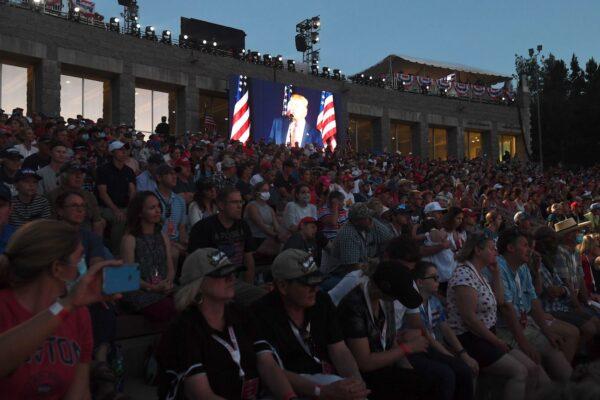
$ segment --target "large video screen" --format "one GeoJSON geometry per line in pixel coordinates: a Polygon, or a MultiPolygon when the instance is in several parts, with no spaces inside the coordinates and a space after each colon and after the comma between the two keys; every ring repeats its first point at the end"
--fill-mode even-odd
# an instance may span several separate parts
{"type": "Polygon", "coordinates": [[[335,118],[342,114],[338,112],[338,104],[339,96],[334,93],[252,78],[243,79],[239,76],[232,76],[230,80],[230,97],[230,132],[232,139],[240,128],[240,122],[236,126],[235,110],[238,103],[238,113],[245,103],[249,106],[250,130],[249,140],[256,142],[262,141],[304,147],[310,144],[319,148],[329,147],[333,149],[336,145],[336,137],[339,130],[339,125],[335,118]],[[247,98],[243,97],[247,90],[247,98]]]}

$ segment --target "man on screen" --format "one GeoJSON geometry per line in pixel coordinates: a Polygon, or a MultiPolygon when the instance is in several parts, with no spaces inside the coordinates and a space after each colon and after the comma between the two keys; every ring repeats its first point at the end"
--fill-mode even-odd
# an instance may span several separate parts
{"type": "Polygon", "coordinates": [[[269,141],[278,144],[288,144],[292,146],[298,146],[303,147],[311,143],[319,147],[323,146],[321,135],[319,131],[317,130],[306,121],[306,117],[308,112],[308,101],[305,97],[298,94],[293,94],[290,98],[287,109],[288,111],[286,117],[275,118],[273,122],[269,137],[269,141]]]}

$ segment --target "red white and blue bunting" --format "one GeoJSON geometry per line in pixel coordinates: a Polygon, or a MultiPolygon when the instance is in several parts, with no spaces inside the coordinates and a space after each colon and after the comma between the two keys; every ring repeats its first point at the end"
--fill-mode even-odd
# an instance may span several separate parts
{"type": "Polygon", "coordinates": [[[485,94],[486,90],[486,89],[484,86],[480,85],[472,85],[471,87],[474,95],[479,97],[485,94]]]}
{"type": "Polygon", "coordinates": [[[453,83],[454,89],[459,96],[467,96],[469,93],[470,85],[466,83],[455,82],[453,83]]]}

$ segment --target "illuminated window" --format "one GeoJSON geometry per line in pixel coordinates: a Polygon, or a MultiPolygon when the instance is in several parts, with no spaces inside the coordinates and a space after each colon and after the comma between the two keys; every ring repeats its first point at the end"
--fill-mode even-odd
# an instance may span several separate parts
{"type": "Polygon", "coordinates": [[[229,126],[228,116],[229,110],[228,100],[225,94],[221,97],[210,94],[200,94],[200,129],[202,132],[211,133],[215,132],[220,135],[228,136],[229,126]]]}
{"type": "Polygon", "coordinates": [[[410,125],[399,123],[391,123],[391,151],[395,152],[399,152],[403,155],[407,155],[412,154],[412,129],[410,125]]]}
{"type": "Polygon", "coordinates": [[[510,154],[511,158],[514,158],[516,154],[516,136],[510,135],[499,135],[499,158],[501,161],[506,151],[510,154]]]}
{"type": "Polygon", "coordinates": [[[355,152],[370,152],[372,149],[373,125],[372,120],[367,118],[355,116],[350,116],[349,131],[349,136],[350,144],[355,152]]]}
{"type": "Polygon", "coordinates": [[[465,157],[468,159],[472,159],[483,156],[482,134],[481,132],[471,131],[465,131],[464,136],[464,141],[465,157]]]}
{"type": "Polygon", "coordinates": [[[14,108],[22,108],[25,115],[27,112],[27,90],[28,72],[27,68],[4,64],[0,64],[0,108],[4,109],[6,113],[10,114],[14,108]]]}
{"type": "Polygon", "coordinates": [[[138,131],[146,132],[150,133],[154,132],[156,126],[160,123],[163,116],[168,117],[169,113],[169,93],[150,90],[147,89],[135,88],[135,126],[138,131]]]}
{"type": "Polygon", "coordinates": [[[446,129],[440,128],[429,128],[428,146],[429,148],[429,159],[437,159],[446,160],[448,155],[448,146],[447,133],[446,129]]]}
{"type": "Polygon", "coordinates": [[[103,101],[104,95],[103,82],[84,78],[66,75],[61,75],[61,92],[60,96],[61,108],[61,115],[65,118],[74,118],[78,115],[82,115],[83,117],[94,121],[103,117],[103,101]]]}

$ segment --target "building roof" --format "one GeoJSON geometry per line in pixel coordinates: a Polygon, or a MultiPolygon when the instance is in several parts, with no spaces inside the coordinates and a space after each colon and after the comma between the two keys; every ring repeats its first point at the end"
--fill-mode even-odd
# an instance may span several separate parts
{"type": "Polygon", "coordinates": [[[456,80],[460,82],[473,84],[477,83],[490,86],[499,83],[511,80],[512,76],[505,75],[494,72],[455,63],[449,63],[418,58],[404,55],[392,55],[386,56],[383,60],[359,73],[373,76],[388,75],[391,69],[393,73],[401,73],[438,79],[456,73],[456,80]]]}

